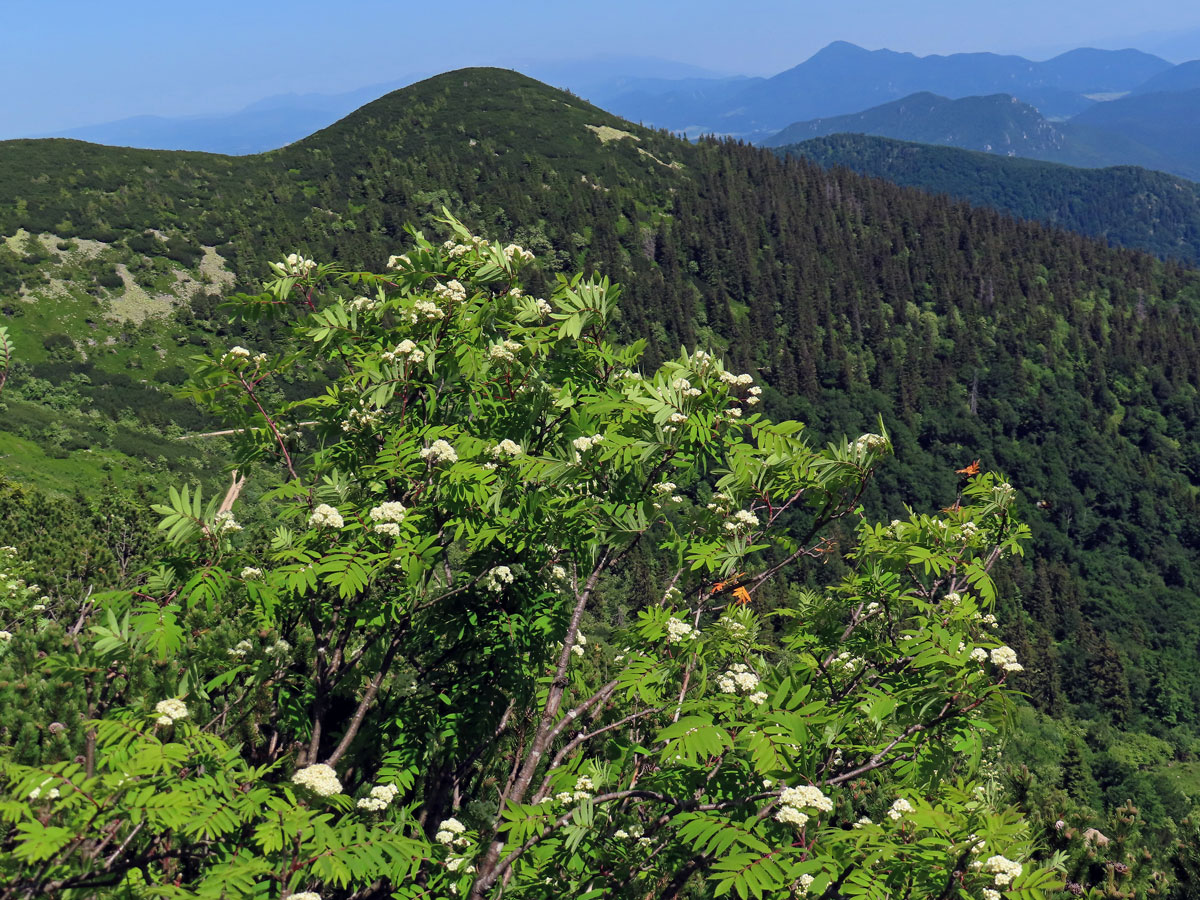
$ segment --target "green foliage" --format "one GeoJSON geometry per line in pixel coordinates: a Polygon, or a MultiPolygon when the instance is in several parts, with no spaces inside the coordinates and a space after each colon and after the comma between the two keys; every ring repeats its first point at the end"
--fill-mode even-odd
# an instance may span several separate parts
{"type": "Polygon", "coordinates": [[[692,890],[739,897],[944,895],[996,890],[1028,899],[1046,896],[1062,879],[1033,860],[1033,836],[982,768],[984,747],[999,725],[1017,657],[993,635],[997,561],[1018,553],[1029,531],[1016,520],[1014,488],[989,472],[965,478],[958,502],[936,516],[913,512],[889,525],[873,525],[860,506],[868,478],[893,447],[885,431],[815,449],[797,421],[774,422],[758,413],[762,390],[699,348],[643,370],[641,346],[610,342],[618,290],[599,276],[561,277],[543,299],[518,281],[528,251],[483,241],[450,218],[451,239],[438,245],[418,234],[382,276],[289,257],[245,311],[294,321],[294,349],[273,355],[238,346],[199,360],[190,393],[234,427],[238,461],[275,469],[280,485],[259,501],[271,525],[269,542],[242,528],[233,511],[255,512],[234,485],[219,504],[184,486],[158,507],[170,551],[130,589],[101,593],[74,645],[35,663],[24,650],[39,632],[23,622],[0,653],[24,654],[32,672],[77,683],[93,698],[81,760],[49,748],[33,761],[4,755],[0,895],[175,897],[393,896],[546,897],[552,894],[673,897],[692,890]],[[330,383],[287,401],[269,391],[300,359],[329,362],[330,383]],[[632,616],[604,621],[617,598],[632,616]]]}

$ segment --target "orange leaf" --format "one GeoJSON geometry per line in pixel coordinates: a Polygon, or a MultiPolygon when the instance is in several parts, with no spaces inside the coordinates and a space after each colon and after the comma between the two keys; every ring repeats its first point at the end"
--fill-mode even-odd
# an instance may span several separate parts
{"type": "Polygon", "coordinates": [[[978,475],[980,471],[980,460],[976,459],[965,467],[959,470],[955,470],[957,474],[963,474],[969,477],[971,476],[978,475]]]}
{"type": "Polygon", "coordinates": [[[748,604],[751,600],[751,596],[745,587],[736,587],[733,592],[736,602],[740,605],[748,604]]]}

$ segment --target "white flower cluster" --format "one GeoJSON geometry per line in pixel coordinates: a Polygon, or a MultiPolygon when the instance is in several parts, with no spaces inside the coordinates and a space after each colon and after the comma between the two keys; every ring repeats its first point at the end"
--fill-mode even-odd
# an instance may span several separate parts
{"type": "Polygon", "coordinates": [[[760,523],[758,517],[752,512],[745,510],[739,510],[726,522],[724,527],[728,531],[735,532],[747,528],[757,527],[760,523]]]}
{"type": "Polygon", "coordinates": [[[234,346],[227,351],[221,358],[222,363],[227,364],[248,359],[251,355],[249,350],[241,346],[234,346]]]}
{"type": "Polygon", "coordinates": [[[0,630],[0,642],[7,643],[11,641],[13,637],[12,633],[6,630],[0,630]]]}
{"type": "Polygon", "coordinates": [[[467,296],[465,287],[457,280],[452,280],[444,284],[440,283],[434,286],[432,293],[436,296],[448,302],[461,302],[465,300],[467,296]]]}
{"type": "Polygon", "coordinates": [[[341,424],[343,432],[349,432],[359,430],[369,429],[378,424],[381,418],[381,410],[367,410],[354,407],[348,412],[347,417],[341,424]]]}
{"type": "Polygon", "coordinates": [[[171,726],[175,721],[184,719],[189,716],[189,712],[183,700],[173,698],[157,702],[155,710],[159,717],[155,723],[161,726],[171,726]]]}
{"type": "Polygon", "coordinates": [[[315,507],[308,520],[308,525],[320,528],[325,527],[339,529],[344,526],[343,517],[335,507],[322,503],[315,507]]]}
{"type": "Polygon", "coordinates": [[[373,532],[386,534],[398,539],[400,533],[399,524],[405,519],[406,509],[399,501],[387,501],[369,510],[369,516],[374,521],[373,532]]]}
{"type": "Polygon", "coordinates": [[[577,657],[582,657],[585,651],[584,648],[587,643],[587,637],[581,632],[577,632],[575,642],[571,648],[571,652],[577,657]]]}
{"type": "Polygon", "coordinates": [[[1008,885],[1022,873],[1023,868],[1022,864],[1012,861],[1001,855],[995,855],[984,861],[975,860],[970,867],[974,870],[994,874],[994,882],[997,887],[1004,887],[1008,885]]]}
{"type": "Polygon", "coordinates": [[[992,663],[1006,672],[1019,673],[1024,671],[1023,666],[1018,663],[1016,653],[1009,646],[1002,646],[992,650],[990,655],[992,663]]]}
{"type": "Polygon", "coordinates": [[[262,570],[256,567],[246,566],[241,570],[240,577],[244,580],[251,580],[259,578],[263,575],[262,570]]]}
{"type": "Polygon", "coordinates": [[[528,262],[534,259],[535,254],[515,244],[510,244],[503,248],[503,253],[506,260],[510,262],[517,260],[524,262],[528,262]]]}
{"type": "Polygon", "coordinates": [[[228,649],[227,654],[240,658],[244,657],[253,650],[253,645],[251,641],[247,639],[243,639],[236,644],[233,648],[228,649]]]}
{"type": "Polygon", "coordinates": [[[539,298],[534,299],[534,306],[538,314],[543,318],[550,315],[553,311],[551,306],[545,299],[539,298]]]}
{"type": "Polygon", "coordinates": [[[898,821],[906,814],[914,811],[914,807],[904,798],[898,798],[892,805],[886,814],[892,821],[898,821]]]}
{"type": "Polygon", "coordinates": [[[603,440],[603,435],[597,434],[590,437],[584,436],[576,438],[571,443],[577,451],[582,454],[601,443],[603,440]]]}
{"type": "MultiPolygon", "coordinates": [[[[28,800],[39,800],[42,796],[42,790],[45,786],[53,781],[53,778],[45,778],[40,785],[31,790],[28,796],[28,800]]],[[[59,788],[52,788],[46,792],[46,799],[57,799],[61,796],[59,788]]]]}
{"type": "Polygon", "coordinates": [[[573,800],[580,800],[592,798],[595,788],[594,783],[590,776],[586,775],[581,775],[577,779],[573,796],[573,800]]]}
{"type": "Polygon", "coordinates": [[[718,491],[713,494],[712,501],[708,503],[706,508],[710,511],[721,513],[726,513],[731,508],[732,498],[723,492],[718,491]]]}
{"type": "Polygon", "coordinates": [[[745,635],[747,631],[746,626],[740,622],[727,616],[723,616],[717,624],[725,629],[732,637],[741,637],[745,635]]]}
{"type": "Polygon", "coordinates": [[[328,765],[322,763],[318,763],[303,768],[294,773],[291,779],[293,783],[310,790],[320,796],[327,797],[342,792],[342,786],[334,769],[328,765]]]}
{"type": "Polygon", "coordinates": [[[802,785],[794,787],[785,787],[781,792],[780,797],[781,803],[801,808],[809,808],[824,812],[830,812],[833,808],[832,800],[821,791],[818,787],[810,785],[802,785]]]}
{"type": "Polygon", "coordinates": [[[351,309],[360,312],[374,310],[378,304],[374,299],[359,295],[352,299],[349,304],[351,309]]]}
{"type": "Polygon", "coordinates": [[[744,663],[735,663],[724,673],[718,677],[717,682],[718,689],[723,693],[732,694],[739,690],[748,694],[755,691],[760,681],[759,677],[744,663]]]}
{"type": "Polygon", "coordinates": [[[453,463],[457,461],[458,457],[454,448],[446,441],[442,439],[437,439],[430,446],[421,450],[420,453],[421,458],[436,463],[453,463]]]}
{"type": "Polygon", "coordinates": [[[292,893],[288,894],[284,900],[322,900],[318,893],[310,891],[303,891],[305,892],[292,893]]]}
{"type": "Polygon", "coordinates": [[[698,636],[699,632],[694,629],[692,625],[678,618],[672,617],[666,621],[667,639],[667,643],[672,644],[676,644],[684,642],[698,636]]]}
{"type": "Polygon", "coordinates": [[[451,258],[459,258],[474,250],[485,247],[489,244],[486,239],[476,236],[472,236],[467,239],[472,243],[468,244],[461,244],[449,239],[442,244],[443,248],[451,258]]]}
{"type": "Polygon", "coordinates": [[[1011,500],[1015,494],[1015,490],[1011,484],[1007,482],[999,482],[994,489],[995,498],[1000,502],[1006,502],[1011,500]]]}
{"type": "Polygon", "coordinates": [[[799,894],[803,895],[807,895],[809,889],[815,880],[815,876],[811,874],[806,873],[799,876],[796,883],[796,889],[799,894]]]}
{"type": "Polygon", "coordinates": [[[418,300],[413,304],[413,309],[409,316],[410,321],[414,323],[423,318],[430,321],[434,321],[439,320],[445,317],[445,313],[437,304],[432,301],[426,300],[418,300]]]}
{"type": "Polygon", "coordinates": [[[490,450],[490,455],[494,458],[501,458],[506,456],[515,458],[522,455],[523,451],[522,447],[518,443],[506,438],[501,441],[490,450]]]}
{"type": "Polygon", "coordinates": [[[802,810],[813,809],[827,812],[832,810],[832,801],[816,787],[807,785],[802,786],[785,788],[781,791],[780,798],[781,805],[774,817],[777,821],[799,828],[804,826],[809,821],[809,815],[802,810]]]}
{"type": "Polygon", "coordinates": [[[417,365],[424,360],[426,354],[410,339],[406,339],[397,344],[393,350],[382,353],[380,358],[386,362],[406,361],[417,365]]]}
{"type": "Polygon", "coordinates": [[[271,656],[281,656],[286,654],[292,650],[291,645],[284,639],[280,638],[274,642],[271,647],[267,648],[266,653],[271,656]]]}
{"type": "Polygon", "coordinates": [[[242,531],[242,526],[236,522],[231,511],[226,510],[217,513],[213,522],[213,531],[215,534],[234,533],[242,531]]]}
{"type": "Polygon", "coordinates": [[[371,811],[383,811],[400,792],[394,784],[372,786],[368,797],[360,798],[355,805],[359,808],[371,811]]]}
{"type": "Polygon", "coordinates": [[[290,253],[283,262],[274,265],[280,269],[283,270],[284,274],[300,277],[307,275],[309,271],[315,268],[317,264],[312,260],[295,253],[290,253]]]}
{"type": "Polygon", "coordinates": [[[488,355],[490,359],[507,362],[512,362],[515,358],[515,353],[519,351],[522,346],[520,343],[507,339],[489,346],[488,355]]]}
{"type": "Polygon", "coordinates": [[[498,593],[503,591],[504,585],[511,584],[514,579],[513,573],[508,566],[501,565],[492,568],[487,574],[483,581],[484,586],[490,591],[498,593]]]}
{"type": "Polygon", "coordinates": [[[436,841],[448,846],[466,846],[470,844],[470,839],[465,836],[465,827],[457,818],[451,817],[441,823],[435,836],[436,841]]]}
{"type": "Polygon", "coordinates": [[[844,651],[838,655],[834,661],[834,666],[846,672],[854,672],[862,663],[861,659],[853,656],[848,651],[844,651]]]}
{"type": "Polygon", "coordinates": [[[987,661],[988,657],[988,653],[984,648],[976,647],[970,652],[970,659],[975,662],[981,664],[987,661]]]}
{"type": "Polygon", "coordinates": [[[851,449],[857,452],[863,452],[881,450],[887,447],[888,443],[887,439],[880,435],[873,433],[866,433],[857,438],[851,445],[851,449]]]}
{"type": "Polygon", "coordinates": [[[983,888],[981,892],[982,900],[1001,900],[1001,893],[995,889],[989,888],[983,888]]]}
{"type": "Polygon", "coordinates": [[[722,382],[732,386],[747,386],[753,384],[753,377],[746,373],[735,375],[727,371],[722,371],[719,377],[722,382]]]}
{"type": "Polygon", "coordinates": [[[668,421],[672,424],[676,425],[684,423],[688,421],[688,416],[680,412],[674,412],[668,417],[668,421]]]}

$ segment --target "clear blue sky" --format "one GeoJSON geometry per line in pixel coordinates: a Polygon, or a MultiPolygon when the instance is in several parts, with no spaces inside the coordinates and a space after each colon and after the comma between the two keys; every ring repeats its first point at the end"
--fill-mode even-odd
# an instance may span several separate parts
{"type": "Polygon", "coordinates": [[[719,72],[767,75],[789,68],[834,39],[924,54],[987,50],[1044,58],[1074,46],[1137,47],[1178,59],[1200,57],[1200,5],[1194,0],[831,0],[819,3],[778,0],[610,0],[399,2],[380,0],[210,0],[184,3],[179,0],[36,0],[5,0],[0,18],[0,138],[34,134],[141,114],[180,115],[231,111],[263,97],[286,92],[332,93],[468,65],[495,64],[518,67],[614,54],[656,57],[699,65],[719,72]]]}

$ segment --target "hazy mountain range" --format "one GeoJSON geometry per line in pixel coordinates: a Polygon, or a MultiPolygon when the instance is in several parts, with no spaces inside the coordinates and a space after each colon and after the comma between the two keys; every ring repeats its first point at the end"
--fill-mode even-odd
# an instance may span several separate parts
{"type": "MultiPolygon", "coordinates": [[[[1083,166],[1135,165],[1200,179],[1200,60],[1176,64],[1140,50],[1075,49],[1039,63],[1019,56],[984,53],[920,56],[888,50],[867,50],[839,40],[794,67],[769,78],[729,76],[695,66],[652,58],[613,56],[566,63],[518,63],[528,75],[569,90],[626,119],[688,135],[721,134],[777,147],[838,133],[860,133],[1083,166]]],[[[270,97],[225,116],[170,117],[144,116],[67,130],[54,135],[105,144],[160,149],[185,149],[241,155],[282,147],[332,124],[371,100],[416,79],[412,77],[337,94],[287,94],[270,97]]]]}

